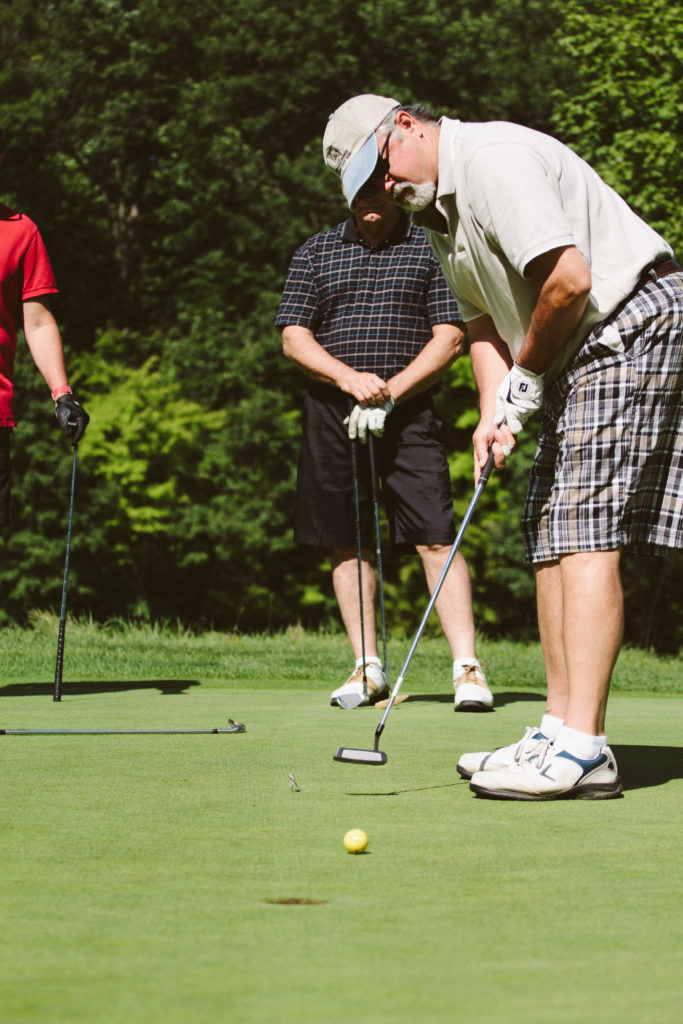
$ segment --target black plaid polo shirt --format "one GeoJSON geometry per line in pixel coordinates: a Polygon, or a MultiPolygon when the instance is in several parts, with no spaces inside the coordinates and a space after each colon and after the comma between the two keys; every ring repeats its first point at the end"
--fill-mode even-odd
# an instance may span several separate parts
{"type": "Polygon", "coordinates": [[[358,371],[375,373],[386,380],[407,366],[432,337],[432,327],[439,323],[461,323],[458,306],[447,286],[438,263],[421,229],[403,215],[386,240],[375,246],[369,245],[359,235],[353,218],[324,232],[314,235],[297,250],[291,262],[274,326],[298,325],[310,329],[318,342],[332,355],[358,371]]]}

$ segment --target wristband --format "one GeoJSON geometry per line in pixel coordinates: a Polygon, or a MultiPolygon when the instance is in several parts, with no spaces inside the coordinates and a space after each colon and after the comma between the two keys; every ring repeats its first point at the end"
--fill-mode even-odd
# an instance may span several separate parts
{"type": "Polygon", "coordinates": [[[65,394],[71,394],[72,390],[68,384],[57,386],[51,393],[52,400],[56,402],[57,398],[65,394]]]}

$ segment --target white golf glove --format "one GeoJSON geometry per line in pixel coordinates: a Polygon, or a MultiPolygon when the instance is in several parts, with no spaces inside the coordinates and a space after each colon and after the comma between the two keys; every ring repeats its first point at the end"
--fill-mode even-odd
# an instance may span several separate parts
{"type": "Polygon", "coordinates": [[[381,406],[365,406],[357,404],[352,411],[349,417],[344,420],[344,424],[348,426],[348,436],[352,440],[357,437],[362,443],[366,443],[368,429],[375,436],[383,436],[386,418],[395,406],[394,398],[390,398],[381,406]]]}
{"type": "Polygon", "coordinates": [[[514,435],[520,433],[526,420],[541,407],[544,393],[544,374],[539,375],[514,364],[497,391],[494,422],[499,427],[504,421],[514,435]]]}

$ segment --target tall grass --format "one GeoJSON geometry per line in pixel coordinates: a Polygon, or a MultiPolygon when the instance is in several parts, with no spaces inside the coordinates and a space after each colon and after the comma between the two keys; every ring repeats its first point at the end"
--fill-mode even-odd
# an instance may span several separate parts
{"type": "MultiPolygon", "coordinates": [[[[67,621],[64,669],[64,682],[94,681],[180,679],[257,681],[262,687],[308,689],[338,686],[351,667],[350,647],[344,633],[309,633],[298,627],[270,635],[211,632],[193,633],[171,622],[140,625],[117,621],[102,625],[86,619],[67,621]]],[[[58,616],[42,613],[34,615],[29,628],[6,626],[0,632],[0,683],[49,681],[54,675],[58,626],[58,616]]],[[[545,679],[540,644],[478,638],[478,654],[485,661],[492,688],[545,690],[545,679]]],[[[627,648],[622,651],[614,675],[613,690],[672,694],[683,692],[683,674],[680,657],[656,655],[648,651],[627,648]]],[[[407,690],[444,692],[450,680],[450,654],[444,639],[423,636],[405,677],[407,690]]],[[[388,654],[392,679],[396,677],[406,658],[411,641],[390,639],[388,654]]]]}

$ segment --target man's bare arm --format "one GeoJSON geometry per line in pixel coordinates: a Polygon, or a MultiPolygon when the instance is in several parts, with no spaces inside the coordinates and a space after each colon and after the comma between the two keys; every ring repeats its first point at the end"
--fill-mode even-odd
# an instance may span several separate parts
{"type": "Polygon", "coordinates": [[[530,324],[525,340],[516,360],[518,365],[539,375],[546,371],[574,332],[584,314],[588,302],[592,283],[589,265],[576,247],[570,246],[551,250],[532,260],[526,269],[537,291],[530,324]]]}
{"type": "Polygon", "coordinates": [[[386,382],[375,374],[358,372],[327,352],[309,329],[298,325],[287,325],[282,332],[284,355],[295,363],[303,373],[315,380],[337,388],[353,397],[357,402],[371,405],[382,404],[391,396],[386,382]]]}
{"type": "Polygon", "coordinates": [[[438,324],[433,327],[432,338],[410,364],[388,381],[390,392],[397,404],[427,389],[439,380],[456,359],[464,352],[465,335],[461,326],[452,324],[438,324]]]}

